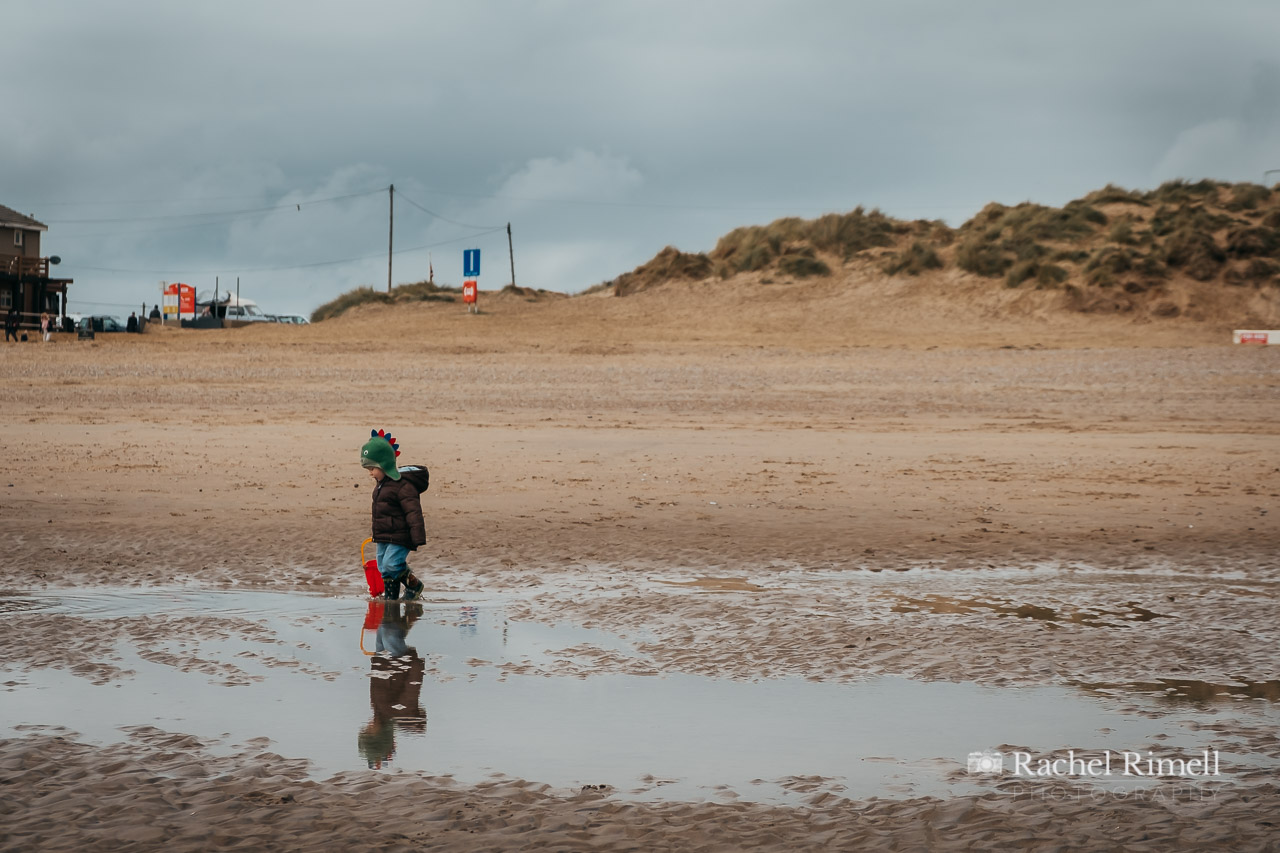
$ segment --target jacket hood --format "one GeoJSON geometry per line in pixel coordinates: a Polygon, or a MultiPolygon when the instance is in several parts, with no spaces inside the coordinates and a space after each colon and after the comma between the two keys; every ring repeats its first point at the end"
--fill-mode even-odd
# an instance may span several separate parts
{"type": "Polygon", "coordinates": [[[409,483],[415,487],[419,493],[426,491],[429,486],[429,472],[426,466],[410,465],[401,465],[398,469],[401,480],[409,483]]]}

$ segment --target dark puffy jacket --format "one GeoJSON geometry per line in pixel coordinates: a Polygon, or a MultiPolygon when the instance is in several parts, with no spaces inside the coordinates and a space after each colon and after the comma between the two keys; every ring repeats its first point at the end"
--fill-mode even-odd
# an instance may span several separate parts
{"type": "Polygon", "coordinates": [[[401,545],[413,550],[426,543],[425,525],[420,503],[419,494],[428,488],[429,474],[425,466],[405,466],[398,469],[402,476],[398,481],[385,477],[374,486],[372,512],[372,536],[375,542],[401,545]]]}

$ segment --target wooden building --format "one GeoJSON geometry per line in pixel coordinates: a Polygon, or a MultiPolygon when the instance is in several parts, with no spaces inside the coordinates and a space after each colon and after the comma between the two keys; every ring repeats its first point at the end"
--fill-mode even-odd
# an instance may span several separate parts
{"type": "Polygon", "coordinates": [[[50,258],[40,256],[41,234],[48,230],[45,224],[0,204],[0,315],[6,315],[13,306],[20,312],[22,327],[37,327],[41,313],[45,311],[56,318],[66,315],[67,287],[73,280],[50,277],[50,258]]]}

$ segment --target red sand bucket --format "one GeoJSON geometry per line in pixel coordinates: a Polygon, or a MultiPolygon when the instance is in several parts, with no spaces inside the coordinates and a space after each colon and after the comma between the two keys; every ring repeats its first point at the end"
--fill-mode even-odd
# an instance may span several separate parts
{"type": "Polygon", "coordinates": [[[365,546],[373,541],[371,537],[365,539],[360,545],[360,556],[364,569],[366,579],[371,597],[378,598],[382,596],[384,591],[384,583],[375,559],[365,560],[364,553],[365,546]]]}

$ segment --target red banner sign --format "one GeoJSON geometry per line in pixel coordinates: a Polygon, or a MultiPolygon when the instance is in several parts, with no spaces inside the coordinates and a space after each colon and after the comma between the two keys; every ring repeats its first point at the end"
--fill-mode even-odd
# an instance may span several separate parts
{"type": "Polygon", "coordinates": [[[166,286],[164,292],[164,316],[177,316],[184,319],[194,318],[196,306],[196,291],[194,286],[181,283],[171,283],[166,286]]]}

